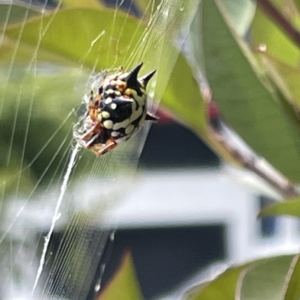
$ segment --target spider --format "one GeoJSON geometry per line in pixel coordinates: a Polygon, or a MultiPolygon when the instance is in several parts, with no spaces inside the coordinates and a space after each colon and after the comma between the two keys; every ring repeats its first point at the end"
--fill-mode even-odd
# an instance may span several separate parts
{"type": "Polygon", "coordinates": [[[116,74],[105,77],[99,88],[97,96],[91,91],[86,114],[81,118],[80,122],[75,125],[73,135],[76,141],[83,147],[89,149],[99,156],[103,155],[114,148],[120,143],[127,140],[135,134],[142,126],[145,121],[158,121],[157,117],[147,112],[147,97],[146,90],[147,84],[155,72],[155,70],[140,78],[137,77],[142,66],[142,62],[129,72],[124,72],[123,68],[116,74]]]}

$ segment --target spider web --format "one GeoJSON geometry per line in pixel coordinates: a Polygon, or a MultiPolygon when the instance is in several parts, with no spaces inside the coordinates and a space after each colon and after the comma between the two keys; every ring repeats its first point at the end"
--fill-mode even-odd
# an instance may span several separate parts
{"type": "MultiPolygon", "coordinates": [[[[1,20],[2,32],[0,36],[0,53],[4,58],[8,48],[11,52],[6,59],[2,59],[0,109],[1,159],[0,214],[0,278],[2,283],[0,289],[1,299],[48,299],[52,297],[68,299],[87,299],[94,287],[96,293],[101,286],[101,279],[107,259],[102,257],[108,240],[113,240],[114,228],[108,227],[105,212],[119,203],[134,186],[134,174],[149,128],[147,123],[136,137],[118,147],[100,158],[78,147],[72,139],[72,129],[76,119],[82,112],[80,101],[84,102],[91,89],[96,89],[102,76],[96,72],[97,60],[89,72],[85,69],[85,63],[91,50],[100,43],[103,35],[108,34],[110,38],[107,47],[107,55],[100,56],[110,68],[105,72],[112,72],[119,68],[117,57],[112,61],[108,54],[119,42],[123,33],[116,30],[117,14],[122,10],[125,15],[124,28],[134,10],[135,4],[129,1],[129,6],[124,10],[124,1],[118,1],[113,8],[114,14],[108,33],[99,28],[98,34],[90,43],[90,47],[76,67],[55,63],[45,57],[39,59],[41,43],[47,31],[61,9],[62,1],[56,4],[48,1],[41,5],[31,1],[0,1],[2,7],[1,20]],[[28,51],[22,41],[23,28],[31,17],[41,17],[38,40],[28,59],[22,60],[22,53],[28,51]],[[11,25],[16,23],[20,24],[20,30],[14,46],[10,48],[6,36],[6,31],[11,25]],[[43,22],[50,11],[51,18],[47,22],[43,22]]],[[[167,53],[163,42],[171,32],[183,42],[188,22],[180,20],[176,16],[190,11],[191,5],[184,2],[163,0],[159,2],[152,0],[147,3],[139,16],[141,25],[147,24],[132,52],[127,54],[122,64],[125,70],[141,61],[147,69],[156,69],[162,91],[165,87],[171,74],[160,76],[160,69],[167,65],[171,71],[177,59],[177,52],[167,53]],[[147,58],[151,55],[156,63],[150,66],[147,58]]],[[[151,111],[155,112],[160,99],[155,95],[157,82],[154,78],[148,88],[151,111]]],[[[129,45],[133,42],[137,31],[132,33],[132,39],[128,41],[129,45]]]]}

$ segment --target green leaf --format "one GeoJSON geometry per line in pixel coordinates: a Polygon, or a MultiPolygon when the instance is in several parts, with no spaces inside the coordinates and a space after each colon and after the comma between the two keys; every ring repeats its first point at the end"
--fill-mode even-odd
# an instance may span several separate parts
{"type": "MultiPolygon", "coordinates": [[[[134,50],[139,41],[139,37],[143,35],[144,29],[135,18],[127,18],[126,14],[118,12],[118,18],[115,18],[114,29],[111,24],[115,17],[113,10],[104,10],[88,8],[72,8],[74,9],[59,10],[55,15],[51,14],[28,22],[23,26],[13,26],[5,31],[6,36],[17,42],[22,31],[20,42],[31,46],[34,51],[38,51],[39,56],[41,52],[46,51],[61,57],[67,61],[74,62],[76,66],[81,64],[87,67],[99,69],[112,68],[112,62],[115,62],[115,66],[120,67],[128,57],[134,50]],[[111,39],[117,39],[119,44],[112,46],[111,39]],[[73,26],[80,21],[81,26],[73,26]],[[127,41],[131,41],[130,46],[127,41]],[[133,37],[132,32],[136,33],[133,37]]],[[[16,56],[18,56],[20,50],[18,49],[16,56]]]]}
{"type": "Polygon", "coordinates": [[[294,256],[290,255],[286,256],[281,256],[257,260],[239,266],[233,267],[229,269],[210,282],[203,284],[198,288],[196,287],[192,289],[185,295],[185,299],[192,300],[230,300],[234,299],[247,300],[271,300],[282,299],[282,295],[284,294],[285,284],[289,278],[291,268],[294,268],[294,256]]]}
{"type": "Polygon", "coordinates": [[[256,153],[266,159],[276,168],[291,180],[300,181],[300,169],[295,165],[300,159],[300,144],[299,133],[290,119],[290,115],[286,115],[280,104],[280,99],[277,92],[260,70],[257,65],[254,57],[245,44],[232,30],[225,11],[222,6],[221,1],[203,1],[202,25],[203,43],[203,49],[206,73],[214,98],[226,120],[256,153]]]}
{"type": "MultiPolygon", "coordinates": [[[[222,2],[230,20],[231,24],[236,31],[242,36],[247,32],[251,23],[255,10],[255,5],[253,2],[246,0],[240,0],[236,1],[228,0],[222,0],[222,2]]],[[[192,39],[193,54],[194,58],[197,63],[197,67],[204,73],[204,61],[205,57],[203,57],[202,40],[202,35],[200,29],[202,29],[202,6],[200,3],[195,17],[191,25],[190,31],[191,41],[192,39]]]]}
{"type": "Polygon", "coordinates": [[[279,202],[268,206],[261,210],[260,214],[259,212],[259,217],[263,217],[273,215],[287,215],[291,216],[298,217],[300,218],[300,198],[296,198],[282,202],[279,202]]]}
{"type": "Polygon", "coordinates": [[[255,11],[255,6],[256,8],[255,2],[254,2],[247,0],[222,0],[222,2],[236,31],[238,32],[238,34],[242,36],[246,34],[252,21],[255,11]]]}
{"type": "Polygon", "coordinates": [[[28,20],[30,18],[39,14],[40,14],[40,10],[39,12],[38,9],[34,9],[31,7],[29,8],[24,5],[22,6],[11,4],[0,4],[0,31],[2,29],[1,28],[5,28],[9,25],[28,20]]]}
{"type": "Polygon", "coordinates": [[[164,94],[163,95],[161,103],[162,107],[172,113],[173,116],[181,122],[188,126],[198,134],[204,134],[206,126],[206,118],[204,101],[200,91],[199,86],[192,73],[191,68],[187,63],[183,56],[180,53],[171,75],[171,79],[168,83],[164,94]]]}
{"type": "Polygon", "coordinates": [[[291,270],[290,270],[292,273],[288,283],[287,290],[286,289],[284,300],[299,300],[300,296],[300,284],[299,286],[300,278],[300,265],[299,254],[294,257],[291,267],[291,270]]]}
{"type": "MultiPolygon", "coordinates": [[[[284,62],[289,65],[295,67],[298,65],[300,56],[299,49],[281,29],[275,24],[273,20],[262,11],[258,6],[252,25],[251,29],[251,33],[252,41],[255,48],[261,45],[267,45],[267,50],[271,55],[276,57],[284,62]]],[[[298,17],[298,24],[299,22],[299,15],[298,17]]]]}
{"type": "Polygon", "coordinates": [[[223,273],[215,279],[202,287],[197,291],[197,287],[193,288],[193,290],[186,295],[185,299],[190,300],[230,300],[235,299],[236,290],[238,281],[242,272],[246,269],[247,265],[242,265],[244,266],[234,267],[229,269],[223,273]]]}
{"type": "Polygon", "coordinates": [[[291,97],[285,97],[291,99],[289,104],[295,105],[300,112],[300,91],[299,87],[300,77],[300,71],[299,67],[293,67],[272,56],[267,52],[261,54],[263,65],[268,73],[268,74],[274,81],[278,88],[280,88],[283,92],[288,93],[291,97]]]}
{"type": "Polygon", "coordinates": [[[123,259],[123,261],[120,268],[115,276],[108,285],[103,291],[97,299],[98,300],[114,300],[118,299],[127,300],[138,300],[143,299],[138,283],[135,272],[132,259],[130,254],[126,254],[123,259]]]}
{"type": "Polygon", "coordinates": [[[77,7],[84,7],[97,8],[101,7],[100,2],[101,1],[95,0],[62,0],[62,3],[64,7],[72,8],[77,7]]]}
{"type": "MultiPolygon", "coordinates": [[[[157,66],[164,58],[156,56],[166,47],[170,44],[174,32],[178,32],[181,26],[186,26],[193,12],[193,8],[197,5],[197,0],[187,2],[178,0],[173,3],[171,8],[167,8],[163,7],[162,9],[168,9],[168,19],[164,20],[153,20],[152,31],[140,20],[134,18],[125,13],[111,9],[105,9],[85,7],[67,9],[56,11],[50,14],[36,18],[25,23],[9,27],[5,32],[5,36],[8,38],[5,46],[14,42],[18,45],[25,44],[32,47],[32,51],[30,59],[37,59],[43,52],[50,53],[73,63],[96,70],[109,69],[122,66],[129,69],[128,62],[131,61],[143,61],[150,70],[157,66]],[[184,11],[178,13],[181,6],[184,11]],[[37,51],[37,58],[32,56],[37,51]],[[80,22],[79,27],[74,25],[80,22]],[[162,40],[162,36],[168,37],[162,40]]],[[[177,59],[178,51],[168,52],[168,59],[172,58],[177,59]]],[[[23,49],[14,54],[17,58],[21,53],[23,49]]]]}
{"type": "Polygon", "coordinates": [[[257,262],[253,264],[249,267],[242,280],[240,292],[239,299],[244,300],[281,300],[284,292],[285,285],[286,279],[289,275],[290,267],[294,257],[295,256],[288,256],[283,256],[271,258],[264,259],[257,262]]]}
{"type": "Polygon", "coordinates": [[[295,4],[298,10],[299,13],[300,9],[300,0],[294,0],[294,4],[295,4]]]}

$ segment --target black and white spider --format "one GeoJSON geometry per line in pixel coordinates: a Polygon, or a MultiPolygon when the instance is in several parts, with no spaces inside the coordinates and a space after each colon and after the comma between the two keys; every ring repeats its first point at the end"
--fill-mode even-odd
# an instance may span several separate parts
{"type": "Polygon", "coordinates": [[[146,88],[149,81],[154,74],[155,70],[142,77],[138,78],[138,73],[142,66],[142,62],[129,72],[124,72],[122,68],[117,74],[106,76],[99,87],[96,97],[91,90],[89,103],[87,106],[87,113],[80,121],[80,126],[76,125],[73,135],[76,140],[81,146],[91,150],[99,156],[104,154],[116,147],[120,143],[127,140],[135,134],[142,126],[145,121],[156,121],[159,119],[147,112],[147,99],[146,88]]]}

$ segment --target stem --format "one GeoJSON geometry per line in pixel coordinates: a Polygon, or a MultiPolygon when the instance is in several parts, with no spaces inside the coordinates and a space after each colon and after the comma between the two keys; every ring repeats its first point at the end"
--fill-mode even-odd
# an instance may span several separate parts
{"type": "Polygon", "coordinates": [[[256,1],[258,5],[275,23],[279,28],[283,30],[290,39],[300,48],[300,33],[289,21],[274,5],[270,0],[256,0],[256,1]]]}
{"type": "Polygon", "coordinates": [[[222,134],[222,130],[218,130],[210,125],[208,129],[212,138],[214,138],[231,157],[245,168],[251,171],[257,175],[261,178],[281,194],[284,199],[293,198],[299,196],[299,193],[293,184],[289,181],[281,174],[275,169],[264,159],[256,155],[254,152],[250,154],[250,153],[244,151],[237,146],[234,141],[227,137],[222,134]]]}

